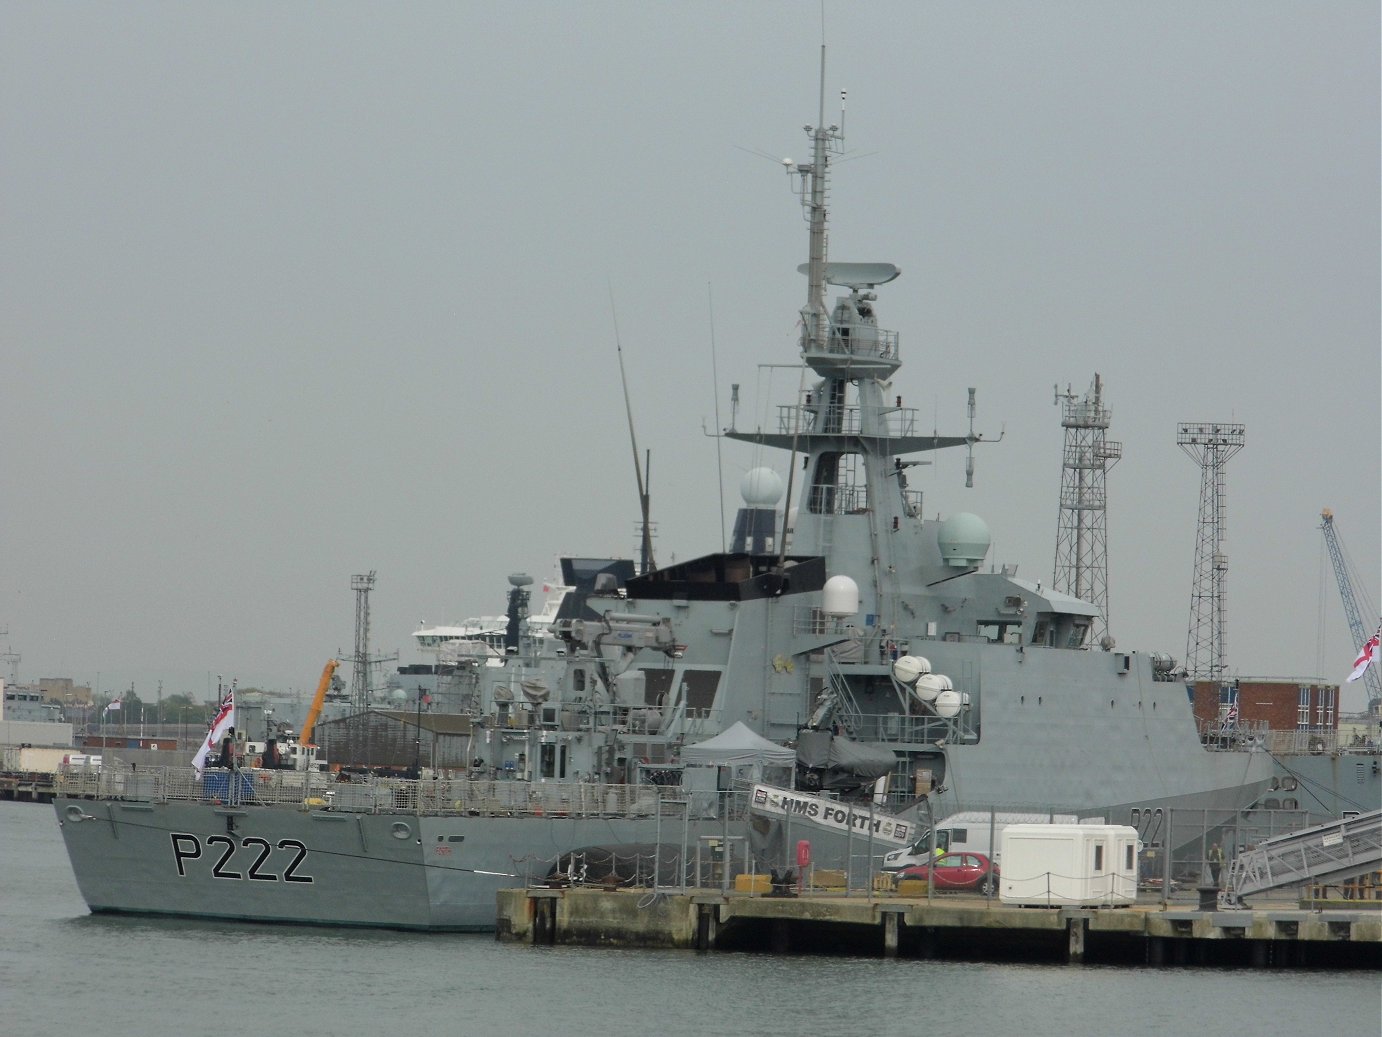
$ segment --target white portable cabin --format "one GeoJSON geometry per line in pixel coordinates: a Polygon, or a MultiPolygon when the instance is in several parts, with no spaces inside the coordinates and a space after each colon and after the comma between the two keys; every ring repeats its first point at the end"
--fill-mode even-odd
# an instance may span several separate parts
{"type": "Polygon", "coordinates": [[[1126,906],[1135,902],[1137,893],[1137,864],[1139,841],[1136,829],[1128,826],[1096,824],[1024,824],[1007,826],[1001,835],[1002,855],[1000,883],[1000,902],[1020,906],[1126,906]]]}

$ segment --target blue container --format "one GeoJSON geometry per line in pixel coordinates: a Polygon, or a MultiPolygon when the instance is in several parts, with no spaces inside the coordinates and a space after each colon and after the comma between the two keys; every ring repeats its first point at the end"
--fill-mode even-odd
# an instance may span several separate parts
{"type": "MultiPolygon", "coordinates": [[[[232,788],[231,780],[232,772],[221,770],[212,770],[205,773],[203,777],[203,798],[209,800],[229,801],[232,788]]],[[[253,799],[253,783],[249,774],[236,773],[235,790],[239,801],[253,799]]]]}

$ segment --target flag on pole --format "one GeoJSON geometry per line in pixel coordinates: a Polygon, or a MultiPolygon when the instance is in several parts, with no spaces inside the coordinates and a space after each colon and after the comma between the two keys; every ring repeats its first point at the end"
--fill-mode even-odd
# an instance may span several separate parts
{"type": "Polygon", "coordinates": [[[104,708],[103,713],[114,710],[119,711],[122,707],[122,699],[117,699],[108,703],[104,708]]]}
{"type": "Polygon", "coordinates": [[[233,682],[223,698],[202,744],[193,759],[192,765],[198,776],[202,775],[208,755],[217,749],[221,741],[235,725],[235,705],[234,696],[235,686],[233,682]]]}
{"type": "Polygon", "coordinates": [[[1235,701],[1230,704],[1227,710],[1224,723],[1228,726],[1235,726],[1238,721],[1238,703],[1235,701]]]}
{"type": "Polygon", "coordinates": [[[1346,681],[1350,682],[1356,681],[1362,677],[1372,662],[1379,648],[1379,642],[1382,638],[1382,627],[1362,647],[1358,656],[1355,661],[1353,669],[1346,681]]]}

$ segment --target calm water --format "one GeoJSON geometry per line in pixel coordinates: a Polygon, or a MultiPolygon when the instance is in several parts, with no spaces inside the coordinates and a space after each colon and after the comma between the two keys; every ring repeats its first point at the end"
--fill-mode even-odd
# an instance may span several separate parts
{"type": "Polygon", "coordinates": [[[853,958],[619,951],[506,945],[483,936],[390,934],[303,928],[100,918],[89,915],[77,891],[50,806],[0,802],[0,1034],[27,1037],[86,1034],[186,1037],[206,1033],[395,1035],[435,1034],[538,1035],[596,1033],[604,1037],[705,1037],[712,1034],[988,1035],[1207,1035],[1318,1034],[1377,1037],[1382,1030],[1382,978],[1375,972],[1347,973],[964,964],[853,958]]]}

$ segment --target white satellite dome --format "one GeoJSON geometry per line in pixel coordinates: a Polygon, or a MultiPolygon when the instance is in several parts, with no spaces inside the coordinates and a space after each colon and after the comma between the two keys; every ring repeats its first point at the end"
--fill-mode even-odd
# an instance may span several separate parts
{"type": "Polygon", "coordinates": [[[822,592],[822,612],[828,616],[842,618],[856,615],[859,610],[859,592],[857,583],[851,578],[845,575],[837,575],[827,579],[822,592]]]}
{"type": "Polygon", "coordinates": [[[893,675],[901,684],[912,686],[920,676],[930,673],[930,661],[923,657],[910,655],[904,655],[894,662],[892,668],[893,675]]]}
{"type": "Polygon", "coordinates": [[[759,467],[750,470],[740,479],[740,493],[745,505],[751,508],[774,508],[781,499],[784,492],[784,482],[775,470],[767,467],[759,467]]]}
{"type": "Polygon", "coordinates": [[[951,567],[972,568],[981,564],[991,544],[991,535],[984,521],[976,515],[962,512],[951,516],[942,523],[938,532],[938,545],[944,564],[951,567]]]}
{"type": "Polygon", "coordinates": [[[947,689],[938,694],[933,706],[937,714],[944,719],[952,719],[959,714],[963,703],[962,695],[952,689],[947,689]]]}

